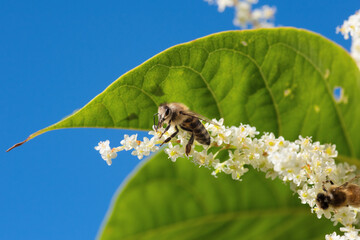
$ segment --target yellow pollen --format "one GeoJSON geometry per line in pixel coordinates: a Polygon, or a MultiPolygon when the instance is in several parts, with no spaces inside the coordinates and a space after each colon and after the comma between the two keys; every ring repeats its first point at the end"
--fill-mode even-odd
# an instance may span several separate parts
{"type": "Polygon", "coordinates": [[[269,146],[275,146],[275,143],[273,142],[269,142],[269,146]]]}
{"type": "Polygon", "coordinates": [[[332,150],[331,147],[328,147],[325,152],[327,152],[325,153],[329,155],[332,154],[332,150]]]}

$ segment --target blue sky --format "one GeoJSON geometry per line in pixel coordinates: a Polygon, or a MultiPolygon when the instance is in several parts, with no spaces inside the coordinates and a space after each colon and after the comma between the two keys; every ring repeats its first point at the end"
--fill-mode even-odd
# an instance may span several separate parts
{"type": "MultiPolygon", "coordinates": [[[[109,139],[112,144],[117,144],[128,131],[122,130],[87,129],[73,129],[53,131],[40,136],[6,154],[6,149],[15,143],[23,140],[30,134],[60,120],[83,106],[122,74],[135,67],[154,55],[176,44],[182,43],[220,31],[236,29],[232,24],[233,10],[228,8],[224,13],[217,12],[217,8],[201,0],[170,1],[166,0],[139,1],[19,1],[1,0],[0,5],[1,36],[0,41],[0,69],[1,77],[0,100],[3,113],[0,119],[1,132],[0,171],[0,239],[94,239],[105,215],[113,194],[124,179],[135,167],[139,161],[128,153],[121,153],[110,168],[93,148],[101,140],[109,139]]],[[[335,33],[335,28],[360,7],[356,0],[270,1],[260,0],[260,4],[276,5],[277,9],[275,24],[303,28],[317,32],[349,49],[351,43],[335,33]]]]}

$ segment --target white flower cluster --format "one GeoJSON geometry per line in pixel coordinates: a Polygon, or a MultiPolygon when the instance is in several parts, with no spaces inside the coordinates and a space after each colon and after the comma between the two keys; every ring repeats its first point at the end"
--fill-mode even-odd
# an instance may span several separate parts
{"type": "Polygon", "coordinates": [[[106,161],[109,166],[112,164],[112,159],[117,158],[117,152],[124,150],[128,151],[133,149],[132,155],[136,155],[140,160],[145,156],[149,156],[151,152],[158,151],[159,147],[155,145],[161,143],[160,139],[155,137],[149,139],[145,136],[142,141],[137,140],[137,134],[130,136],[124,134],[124,139],[120,142],[121,146],[111,149],[109,145],[109,140],[102,142],[101,140],[95,148],[95,150],[98,150],[102,158],[106,161]]]}
{"type": "Polygon", "coordinates": [[[109,140],[107,140],[103,142],[101,141],[97,144],[99,145],[95,147],[95,150],[97,150],[100,152],[101,156],[106,163],[110,166],[112,163],[112,159],[116,158],[117,156],[116,150],[115,152],[114,149],[110,149],[109,142],[110,144],[109,140]]]}
{"type": "Polygon", "coordinates": [[[276,11],[276,7],[270,7],[267,5],[265,5],[260,8],[252,9],[252,5],[257,4],[259,0],[204,0],[211,4],[218,4],[218,12],[223,12],[226,7],[235,7],[235,12],[234,25],[238,26],[242,28],[247,28],[250,24],[254,28],[266,28],[274,26],[272,22],[276,11]]]}
{"type": "Polygon", "coordinates": [[[339,235],[335,232],[331,234],[327,235],[326,235],[325,239],[328,240],[358,240],[360,239],[359,234],[359,230],[355,229],[351,227],[343,227],[345,228],[340,228],[340,231],[344,232],[344,234],[343,236],[339,235]]]}
{"type": "MultiPolygon", "coordinates": [[[[103,141],[105,142],[100,141],[96,147],[95,145],[95,150],[98,150],[102,157],[104,161],[106,161],[109,166],[112,164],[112,159],[117,158],[117,152],[124,150],[128,151],[133,150],[131,154],[137,156],[141,160],[145,156],[149,156],[151,152],[155,152],[160,148],[157,145],[161,144],[164,140],[170,136],[175,130],[171,129],[163,135],[161,134],[164,130],[164,128],[161,128],[156,131],[150,131],[149,134],[154,136],[150,139],[144,136],[143,141],[138,140],[136,134],[130,136],[126,134],[124,135],[124,139],[120,142],[121,146],[117,147],[111,149],[109,145],[110,144],[109,140],[103,141]]],[[[183,144],[186,139],[186,136],[183,132],[178,134],[178,139],[181,139],[181,144],[183,144]]],[[[183,155],[185,153],[184,151],[180,153],[183,155]]],[[[179,146],[175,147],[179,149],[179,146]]]]}
{"type": "MultiPolygon", "coordinates": [[[[334,145],[322,145],[318,142],[312,142],[311,137],[304,138],[300,136],[298,140],[293,142],[285,140],[282,136],[277,138],[273,133],[264,133],[261,137],[255,127],[242,124],[238,127],[227,127],[223,125],[223,118],[218,121],[214,119],[212,123],[206,123],[205,127],[211,136],[211,145],[205,147],[195,141],[191,151],[188,157],[196,164],[213,170],[212,175],[216,176],[221,172],[231,175],[233,179],[238,180],[247,172],[249,166],[266,173],[267,177],[280,179],[285,182],[289,182],[292,190],[298,194],[302,203],[309,205],[320,219],[323,215],[335,223],[340,223],[346,227],[340,229],[346,233],[341,237],[335,233],[326,236],[326,239],[356,239],[349,236],[357,235],[358,230],[351,227],[356,223],[357,209],[350,207],[339,208],[335,211],[331,208],[324,210],[318,207],[315,200],[318,193],[323,192],[322,183],[329,179],[338,184],[346,182],[354,177],[356,168],[346,163],[336,165],[334,159],[338,155],[334,145]],[[218,158],[220,151],[222,158],[218,158]]],[[[111,165],[111,159],[116,158],[116,152],[123,150],[133,150],[132,155],[136,155],[140,159],[159,149],[156,144],[160,144],[175,131],[172,127],[164,135],[160,134],[165,130],[162,128],[157,131],[150,131],[151,139],[145,137],[143,141],[137,141],[137,135],[125,135],[125,139],[121,141],[121,146],[110,150],[109,141],[101,142],[95,149],[100,151],[101,157],[111,165]]],[[[171,160],[175,162],[177,158],[186,157],[185,148],[189,134],[181,130],[178,135],[169,142],[164,150],[171,160]]]]}
{"type": "Polygon", "coordinates": [[[352,38],[351,54],[357,63],[360,69],[360,10],[358,10],[355,14],[350,16],[348,20],[345,20],[342,26],[336,29],[337,33],[341,32],[344,36],[345,39],[349,39],[349,34],[352,38]]]}

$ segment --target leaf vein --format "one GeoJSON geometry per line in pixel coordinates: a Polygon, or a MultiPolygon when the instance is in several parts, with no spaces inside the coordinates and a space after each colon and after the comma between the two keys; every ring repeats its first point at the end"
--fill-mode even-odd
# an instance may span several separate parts
{"type": "Polygon", "coordinates": [[[259,64],[250,56],[239,50],[233,49],[224,48],[220,48],[210,52],[213,53],[219,51],[225,51],[223,50],[234,52],[246,57],[257,67],[260,74],[264,82],[265,86],[265,87],[269,93],[271,100],[272,100],[274,109],[276,114],[278,127],[278,134],[280,137],[281,133],[281,122],[279,110],[273,94],[271,90],[259,64]]]}
{"type": "Polygon", "coordinates": [[[223,114],[221,109],[219,103],[218,99],[217,99],[215,94],[210,86],[201,73],[189,66],[183,65],[173,66],[169,66],[161,64],[158,64],[166,67],[175,69],[176,68],[185,68],[190,70],[199,75],[200,77],[203,81],[213,98],[216,104],[218,111],[220,115],[220,118],[223,118],[223,114]]]}

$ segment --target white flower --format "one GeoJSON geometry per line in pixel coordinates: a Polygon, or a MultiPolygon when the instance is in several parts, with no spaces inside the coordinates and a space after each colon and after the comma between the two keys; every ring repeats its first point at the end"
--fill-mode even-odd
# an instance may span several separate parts
{"type": "Polygon", "coordinates": [[[304,184],[303,188],[297,191],[298,194],[302,204],[309,204],[310,206],[314,206],[315,204],[315,200],[318,192],[314,191],[314,189],[310,187],[306,184],[304,184]]]}
{"type": "Polygon", "coordinates": [[[226,128],[223,125],[224,120],[222,117],[220,120],[212,119],[212,121],[216,124],[208,123],[205,124],[205,128],[210,132],[212,136],[216,136],[216,135],[221,132],[226,128]]]}
{"type": "Polygon", "coordinates": [[[345,233],[344,236],[345,238],[343,239],[356,240],[360,240],[359,232],[360,230],[358,229],[354,229],[356,228],[348,226],[346,227],[341,227],[340,230],[345,233]]]}
{"type": "Polygon", "coordinates": [[[234,25],[239,26],[243,28],[246,28],[248,24],[251,24],[251,5],[249,2],[239,1],[236,5],[235,10],[236,8],[236,13],[233,23],[234,21],[234,25]]]}
{"type": "Polygon", "coordinates": [[[265,20],[274,18],[275,12],[276,12],[276,8],[275,7],[271,7],[267,5],[265,5],[262,7],[263,19],[265,20]]]}
{"type": "Polygon", "coordinates": [[[120,142],[123,146],[126,151],[136,148],[138,145],[137,138],[137,134],[131,136],[129,137],[126,133],[124,136],[124,140],[123,140],[120,142]]]}
{"type": "Polygon", "coordinates": [[[345,40],[349,38],[349,33],[352,37],[356,36],[360,36],[360,11],[357,11],[355,14],[350,16],[348,20],[345,20],[342,26],[341,27],[337,27],[337,32],[341,32],[344,36],[345,40]]]}
{"type": "Polygon", "coordinates": [[[325,239],[328,240],[345,240],[345,238],[346,237],[342,236],[336,234],[338,233],[334,232],[332,234],[328,235],[325,236],[325,239]]]}
{"type": "Polygon", "coordinates": [[[109,144],[110,144],[109,140],[105,140],[107,141],[102,142],[104,141],[100,141],[98,144],[98,146],[95,146],[95,150],[98,150],[100,154],[104,154],[103,153],[110,150],[110,148],[109,144]]]}
{"type": "Polygon", "coordinates": [[[185,131],[179,131],[178,135],[177,133],[177,137],[178,143],[179,141],[181,145],[185,146],[187,144],[189,136],[189,133],[185,131]]]}
{"type": "Polygon", "coordinates": [[[101,155],[103,159],[103,161],[104,159],[109,166],[112,164],[112,159],[113,159],[117,157],[117,153],[112,151],[110,151],[105,154],[101,155]]]}
{"type": "Polygon", "coordinates": [[[132,155],[134,155],[141,159],[145,156],[149,156],[151,152],[154,152],[158,150],[159,148],[159,147],[155,145],[157,140],[157,138],[155,137],[150,139],[150,140],[146,137],[144,137],[142,142],[136,146],[134,152],[133,150],[132,155]]]}
{"type": "Polygon", "coordinates": [[[233,7],[235,2],[237,1],[235,0],[204,0],[210,4],[214,4],[216,1],[216,3],[218,6],[218,10],[219,12],[223,12],[224,11],[226,7],[233,7]]]}
{"type": "Polygon", "coordinates": [[[231,127],[230,130],[231,138],[230,136],[231,142],[231,144],[236,146],[237,147],[242,147],[248,143],[249,137],[252,138],[259,133],[256,129],[255,127],[251,127],[248,125],[242,125],[242,124],[238,127],[231,127]]]}
{"type": "Polygon", "coordinates": [[[194,151],[193,156],[193,162],[198,165],[200,166],[204,166],[209,168],[215,166],[219,161],[215,159],[213,153],[208,154],[206,149],[204,149],[204,150],[200,152],[194,151]]]}
{"type": "Polygon", "coordinates": [[[218,163],[214,164],[214,169],[215,169],[211,174],[215,177],[217,177],[217,174],[221,172],[223,172],[225,165],[225,163],[216,162],[218,163]]]}
{"type": "Polygon", "coordinates": [[[265,5],[258,9],[252,10],[252,5],[257,4],[259,0],[204,0],[211,4],[218,4],[218,12],[223,12],[226,7],[235,7],[235,17],[233,21],[234,25],[239,26],[242,28],[246,28],[251,25],[255,28],[261,28],[272,27],[274,26],[272,22],[269,22],[269,20],[273,20],[276,10],[276,8],[265,5]]]}
{"type": "Polygon", "coordinates": [[[168,155],[171,160],[171,161],[175,162],[178,157],[183,157],[185,155],[185,151],[183,146],[177,145],[173,146],[172,143],[169,143],[168,146],[169,147],[165,149],[165,151],[168,155]]]}
{"type": "Polygon", "coordinates": [[[355,211],[351,211],[351,207],[346,207],[348,208],[341,208],[337,209],[337,210],[332,217],[332,219],[331,219],[334,223],[335,226],[339,221],[342,225],[349,226],[347,225],[351,225],[355,222],[356,218],[356,213],[355,211]]]}
{"type": "Polygon", "coordinates": [[[337,27],[336,30],[337,33],[341,32],[343,35],[345,39],[349,39],[349,34],[352,38],[351,54],[360,69],[360,10],[358,10],[355,14],[349,17],[349,19],[344,21],[343,25],[341,27],[337,27]]]}
{"type": "Polygon", "coordinates": [[[223,131],[218,133],[218,135],[214,138],[214,142],[219,146],[223,144],[223,143],[228,144],[230,143],[231,130],[229,129],[224,129],[223,131]]]}
{"type": "Polygon", "coordinates": [[[232,160],[228,160],[224,162],[224,166],[222,170],[223,172],[227,174],[231,174],[231,175],[234,180],[241,180],[241,176],[248,171],[248,169],[244,167],[244,165],[238,162],[232,160]]]}
{"type": "Polygon", "coordinates": [[[233,7],[234,5],[234,0],[217,0],[218,7],[218,11],[221,12],[223,12],[224,11],[226,7],[233,7]]]}
{"type": "Polygon", "coordinates": [[[116,151],[110,149],[109,142],[110,144],[109,140],[107,140],[104,142],[101,141],[97,144],[99,145],[95,147],[96,151],[97,149],[101,155],[102,159],[106,161],[109,166],[112,164],[112,159],[116,158],[117,156],[117,155],[116,151]]]}
{"type": "Polygon", "coordinates": [[[213,122],[217,123],[219,125],[216,125],[211,123],[207,123],[206,122],[205,127],[210,133],[214,138],[212,142],[214,142],[219,146],[223,144],[223,143],[228,144],[230,143],[230,138],[232,131],[232,130],[227,128],[224,126],[223,125],[223,119],[221,119],[218,121],[214,119],[213,118],[213,122]]]}

